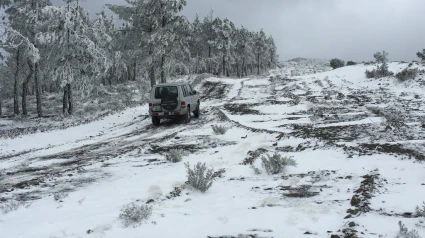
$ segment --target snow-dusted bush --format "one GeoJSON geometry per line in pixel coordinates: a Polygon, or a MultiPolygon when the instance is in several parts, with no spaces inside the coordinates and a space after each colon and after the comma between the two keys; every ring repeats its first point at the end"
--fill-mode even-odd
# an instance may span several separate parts
{"type": "Polygon", "coordinates": [[[181,161],[184,155],[184,151],[180,149],[172,149],[174,150],[170,150],[166,155],[166,160],[171,162],[173,163],[177,163],[181,161]]]}
{"type": "Polygon", "coordinates": [[[123,207],[119,216],[120,219],[123,223],[125,227],[127,227],[131,225],[136,226],[140,224],[143,220],[147,220],[152,214],[152,207],[150,206],[144,205],[140,206],[133,202],[123,207]]]}
{"type": "Polygon", "coordinates": [[[212,128],[215,134],[218,135],[224,135],[227,131],[228,129],[226,127],[219,125],[212,125],[212,128]]]}
{"type": "Polygon", "coordinates": [[[418,69],[413,69],[405,68],[404,70],[396,74],[396,78],[401,81],[403,82],[409,80],[409,79],[413,79],[417,76],[418,72],[418,69]]]}
{"type": "Polygon", "coordinates": [[[60,201],[68,196],[68,194],[64,192],[56,192],[58,193],[54,193],[53,196],[54,200],[56,201],[60,201]]]}
{"type": "Polygon", "coordinates": [[[336,59],[332,59],[330,62],[330,66],[334,69],[340,68],[345,66],[345,62],[340,59],[334,58],[336,59]]]}
{"type": "Polygon", "coordinates": [[[267,154],[267,157],[262,156],[262,165],[268,174],[277,174],[282,173],[284,169],[288,166],[295,166],[297,165],[296,161],[292,159],[287,157],[282,157],[280,154],[276,153],[271,156],[267,154]]]}
{"type": "Polygon", "coordinates": [[[207,169],[207,167],[205,163],[198,162],[194,167],[193,169],[190,168],[190,164],[189,163],[185,163],[186,169],[187,167],[187,172],[188,182],[191,187],[204,193],[212,186],[214,173],[213,169],[207,169]]]}
{"type": "Polygon", "coordinates": [[[260,175],[261,173],[260,169],[259,169],[253,165],[251,165],[251,167],[256,175],[260,175]]]}
{"type": "Polygon", "coordinates": [[[13,200],[0,204],[0,211],[1,211],[5,214],[9,213],[10,212],[18,210],[21,206],[22,207],[28,208],[31,204],[19,201],[16,201],[13,200]]]}
{"type": "Polygon", "coordinates": [[[378,79],[384,77],[393,76],[394,74],[393,72],[389,71],[388,66],[388,65],[386,62],[384,63],[376,68],[377,69],[370,70],[372,71],[366,70],[365,73],[367,78],[374,78],[378,79]]]}
{"type": "Polygon", "coordinates": [[[398,224],[399,226],[399,231],[396,237],[397,238],[422,238],[416,230],[411,230],[409,231],[407,227],[406,227],[400,220],[398,224]]]}
{"type": "Polygon", "coordinates": [[[348,61],[347,64],[347,66],[357,65],[357,63],[353,61],[348,61]]]}
{"type": "Polygon", "coordinates": [[[417,206],[416,209],[416,213],[418,216],[425,217],[425,201],[422,206],[422,207],[417,206]]]}
{"type": "Polygon", "coordinates": [[[399,129],[405,126],[406,125],[404,122],[405,120],[402,111],[396,108],[386,108],[385,110],[381,111],[380,115],[384,117],[386,120],[386,124],[392,127],[393,128],[399,129]]]}

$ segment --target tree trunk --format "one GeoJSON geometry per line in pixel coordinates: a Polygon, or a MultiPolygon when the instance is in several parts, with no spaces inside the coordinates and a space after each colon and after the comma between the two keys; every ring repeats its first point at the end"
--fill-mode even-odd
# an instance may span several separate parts
{"type": "Polygon", "coordinates": [[[16,68],[15,77],[13,97],[14,97],[14,114],[17,115],[20,113],[19,108],[19,100],[18,89],[20,65],[20,47],[18,47],[16,55],[16,68]]]}
{"type": "Polygon", "coordinates": [[[244,75],[245,63],[245,57],[244,57],[242,62],[241,73],[241,77],[245,76],[244,75]]]}
{"type": "Polygon", "coordinates": [[[42,101],[41,97],[39,81],[38,74],[39,64],[37,63],[35,63],[35,77],[34,75],[35,83],[36,101],[37,107],[37,111],[38,117],[42,117],[43,116],[42,109],[42,101]]]}
{"type": "Polygon", "coordinates": [[[108,78],[109,87],[110,86],[112,86],[112,77],[114,77],[114,65],[111,69],[111,72],[108,78]]]}
{"type": "Polygon", "coordinates": [[[225,67],[226,62],[225,55],[223,55],[222,63],[223,65],[222,64],[223,70],[223,76],[227,75],[226,74],[226,65],[225,67]]]}
{"type": "Polygon", "coordinates": [[[240,70],[239,65],[239,63],[236,63],[236,67],[237,77],[240,78],[241,78],[240,70]]]}
{"type": "Polygon", "coordinates": [[[165,55],[162,55],[161,60],[161,83],[166,83],[165,72],[165,55]]]}
{"type": "Polygon", "coordinates": [[[258,53],[257,58],[257,73],[259,76],[260,72],[260,53],[258,53]]]}
{"type": "Polygon", "coordinates": [[[208,60],[208,73],[212,74],[210,73],[212,73],[211,58],[212,50],[211,45],[209,45],[208,60]]]}
{"type": "Polygon", "coordinates": [[[63,113],[64,115],[68,115],[68,97],[69,99],[68,93],[68,89],[67,85],[62,89],[64,90],[63,101],[63,113]]]}
{"type": "Polygon", "coordinates": [[[68,114],[71,115],[73,114],[73,97],[71,84],[68,83],[67,86],[68,90],[67,88],[68,94],[68,105],[69,103],[68,110],[68,114]]]}
{"type": "Polygon", "coordinates": [[[135,58],[134,62],[133,71],[133,81],[136,81],[136,76],[137,66],[137,62],[135,58]]]}
{"type": "Polygon", "coordinates": [[[152,59],[152,60],[149,71],[149,76],[151,84],[152,89],[156,84],[155,73],[155,69],[153,57],[153,51],[152,47],[150,47],[149,54],[149,55],[152,59]]]}
{"type": "Polygon", "coordinates": [[[23,87],[22,102],[22,111],[24,116],[26,116],[28,115],[27,106],[27,97],[29,90],[29,89],[28,85],[30,81],[34,74],[34,69],[33,64],[28,58],[28,64],[30,72],[26,79],[23,83],[23,87]]]}

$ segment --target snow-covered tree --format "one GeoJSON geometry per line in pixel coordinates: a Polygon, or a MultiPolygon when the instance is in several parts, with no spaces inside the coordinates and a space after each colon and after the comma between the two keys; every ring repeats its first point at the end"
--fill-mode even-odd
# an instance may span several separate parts
{"type": "Polygon", "coordinates": [[[256,34],[254,50],[255,54],[256,52],[257,62],[257,74],[260,74],[260,67],[262,63],[262,60],[268,49],[267,48],[267,38],[263,30],[260,31],[260,32],[256,34]]]}
{"type": "Polygon", "coordinates": [[[226,62],[231,60],[231,56],[232,50],[234,50],[235,45],[233,39],[236,32],[235,26],[234,25],[230,20],[226,19],[222,21],[220,19],[216,19],[214,26],[215,33],[217,36],[217,41],[216,45],[221,55],[222,59],[222,64],[221,68],[222,70],[222,74],[225,75],[229,76],[228,70],[226,62]]]}
{"type": "Polygon", "coordinates": [[[374,58],[375,58],[377,63],[387,63],[388,61],[388,54],[389,56],[388,52],[384,51],[381,53],[382,52],[378,52],[374,54],[374,58]]]}
{"type": "Polygon", "coordinates": [[[424,48],[422,52],[418,52],[417,55],[421,60],[423,62],[425,62],[425,50],[424,48]]]}
{"type": "MultiPolygon", "coordinates": [[[[1,23],[3,33],[7,36],[1,38],[7,42],[2,42],[3,48],[7,48],[17,54],[16,58],[19,59],[23,54],[27,60],[26,65],[27,63],[29,70],[29,74],[23,82],[22,85],[22,111],[25,116],[28,114],[27,109],[27,105],[28,85],[30,80],[34,77],[36,89],[37,107],[38,116],[42,116],[41,96],[39,91],[38,64],[40,56],[35,39],[35,35],[39,30],[39,22],[38,13],[40,8],[51,4],[49,0],[10,0],[2,3],[6,8],[5,12],[9,15],[8,20],[1,23]]],[[[14,93],[14,110],[15,114],[19,114],[18,99],[18,76],[23,67],[23,65],[18,61],[16,65],[16,69],[14,93]]]]}
{"type": "Polygon", "coordinates": [[[50,45],[50,52],[47,58],[50,64],[50,77],[59,81],[64,90],[63,103],[63,114],[73,114],[73,97],[72,86],[86,88],[86,85],[92,80],[99,79],[106,71],[111,66],[111,62],[105,49],[101,47],[103,43],[111,40],[105,32],[105,27],[99,27],[99,21],[92,22],[90,18],[89,13],[78,4],[78,0],[66,0],[67,6],[60,7],[54,6],[46,7],[41,10],[41,14],[49,27],[47,32],[38,34],[37,38],[41,43],[50,45]]]}

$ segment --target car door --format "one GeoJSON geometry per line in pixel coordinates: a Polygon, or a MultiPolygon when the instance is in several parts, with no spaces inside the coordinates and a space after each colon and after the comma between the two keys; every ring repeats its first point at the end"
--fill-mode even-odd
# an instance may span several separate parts
{"type": "Polygon", "coordinates": [[[198,102],[199,96],[197,93],[195,95],[195,91],[190,84],[188,86],[190,90],[192,93],[193,99],[195,104],[199,103],[198,102]]]}
{"type": "Polygon", "coordinates": [[[196,102],[194,102],[194,98],[191,89],[190,91],[190,87],[187,85],[183,85],[184,89],[185,87],[186,95],[186,99],[191,106],[191,111],[194,111],[196,107],[196,102]]]}

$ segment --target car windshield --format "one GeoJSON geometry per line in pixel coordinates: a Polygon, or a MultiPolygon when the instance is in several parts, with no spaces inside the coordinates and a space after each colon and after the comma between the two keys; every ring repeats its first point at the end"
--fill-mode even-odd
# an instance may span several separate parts
{"type": "Polygon", "coordinates": [[[155,99],[175,98],[179,97],[178,96],[178,90],[176,86],[161,86],[155,88],[155,99]]]}

